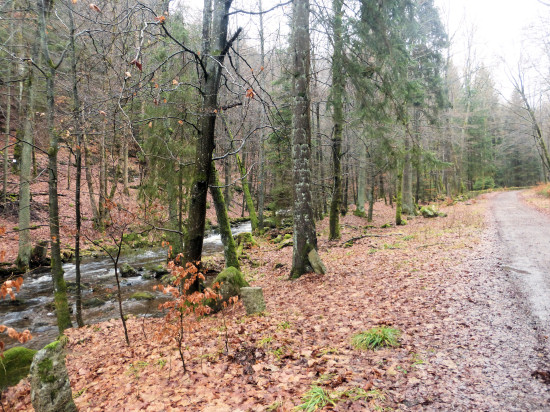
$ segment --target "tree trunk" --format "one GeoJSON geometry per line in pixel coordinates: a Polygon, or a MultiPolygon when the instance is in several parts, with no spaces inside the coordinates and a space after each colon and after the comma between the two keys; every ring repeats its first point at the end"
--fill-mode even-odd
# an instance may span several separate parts
{"type": "MultiPolygon", "coordinates": [[[[252,232],[255,233],[258,231],[258,220],[248,182],[247,171],[244,163],[239,154],[240,153],[236,153],[235,156],[238,168],[240,173],[243,192],[243,196],[248,210],[252,228],[252,232]]],[[[234,139],[227,120],[222,113],[221,116],[228,134],[231,142],[233,143],[234,139]]]]}
{"type": "Polygon", "coordinates": [[[30,196],[30,183],[32,179],[31,173],[33,132],[35,105],[35,90],[34,67],[30,64],[25,83],[25,89],[27,92],[27,99],[22,137],[20,143],[21,147],[20,166],[19,205],[18,223],[19,231],[19,237],[18,256],[16,262],[17,266],[25,271],[29,266],[32,246],[30,228],[31,213],[30,196]]]}
{"type": "MultiPolygon", "coordinates": [[[[266,116],[264,107],[261,105],[260,122],[261,122],[260,126],[262,127],[259,138],[259,174],[258,197],[258,226],[260,231],[263,231],[264,227],[264,213],[265,191],[265,180],[266,176],[265,167],[265,140],[263,127],[266,123],[266,116]]],[[[265,78],[265,64],[264,33],[262,0],[259,0],[259,10],[260,14],[259,18],[260,24],[260,46],[261,60],[260,62],[262,70],[260,76],[263,81],[265,78]]],[[[262,81],[261,86],[265,86],[265,82],[262,81]]]]}
{"type": "Polygon", "coordinates": [[[41,47],[44,60],[49,68],[49,71],[45,72],[46,78],[47,110],[47,131],[49,139],[48,159],[49,177],[49,218],[51,245],[51,271],[54,288],[54,298],[58,327],[60,334],[63,334],[64,330],[72,326],[68,306],[66,286],[64,279],[61,259],[60,246],[59,211],[58,200],[58,173],[57,168],[58,138],[54,124],[55,107],[54,94],[54,84],[56,73],[56,66],[50,58],[47,39],[46,26],[46,9],[44,0],[38,0],[38,17],[41,47]]]}
{"type": "MultiPolygon", "coordinates": [[[[7,93],[6,100],[7,102],[5,116],[6,120],[5,129],[6,138],[5,136],[4,160],[3,169],[3,180],[2,201],[5,205],[7,202],[7,186],[8,180],[7,180],[9,168],[8,169],[10,137],[11,117],[12,89],[11,83],[7,83],[7,93]]],[[[11,82],[12,72],[12,64],[9,60],[6,64],[7,66],[7,72],[6,77],[8,82],[11,82]]],[[[14,27],[14,19],[12,15],[9,20],[9,34],[13,33],[14,27]]],[[[9,42],[7,45],[7,49],[11,52],[11,45],[12,41],[10,35],[9,42]]],[[[15,9],[15,1],[13,1],[11,10],[13,15],[15,9]]]]}
{"type": "Polygon", "coordinates": [[[232,235],[229,219],[225,202],[221,188],[219,186],[219,177],[214,165],[212,165],[212,184],[210,187],[210,192],[213,199],[218,222],[219,230],[224,248],[225,267],[234,267],[240,270],[240,265],[237,256],[235,241],[232,235]]]}
{"type": "MultiPolygon", "coordinates": [[[[127,137],[125,132],[123,135],[122,147],[123,167],[123,191],[124,195],[128,196],[129,194],[129,189],[128,166],[128,142],[127,137]]],[[[126,124],[124,127],[124,131],[126,131],[126,124]]]]}
{"type": "Polygon", "coordinates": [[[334,131],[332,145],[333,171],[333,190],[331,202],[329,222],[329,240],[335,240],[340,238],[340,229],[339,220],[342,192],[341,152],[343,123],[344,119],[343,110],[344,77],[342,59],[343,46],[342,31],[342,0],[333,0],[334,19],[333,23],[334,43],[334,49],[332,63],[332,88],[331,92],[332,96],[333,115],[334,131]]]}
{"type": "Polygon", "coordinates": [[[403,165],[403,173],[402,196],[402,211],[404,214],[411,215],[414,211],[413,207],[412,184],[412,171],[411,152],[412,148],[410,136],[405,133],[404,147],[405,151],[405,155],[403,165]]]}
{"type": "MultiPolygon", "coordinates": [[[[201,81],[201,88],[203,92],[202,115],[200,122],[200,134],[196,144],[194,173],[189,202],[189,211],[184,249],[184,258],[186,262],[196,263],[200,262],[201,258],[204,234],[208,185],[210,180],[212,156],[214,147],[216,114],[218,110],[217,102],[221,73],[224,59],[230,45],[227,40],[228,22],[228,12],[233,0],[214,0],[214,11],[211,19],[210,0],[205,0],[205,7],[203,17],[203,38],[204,42],[202,60],[206,70],[201,81]],[[211,48],[220,54],[210,55],[210,43],[213,43],[211,48]],[[210,26],[212,22],[212,31],[210,36],[210,26]]],[[[235,36],[239,34],[239,29],[235,36]]]]}
{"type": "Polygon", "coordinates": [[[375,195],[375,186],[376,176],[372,175],[371,182],[370,192],[369,197],[369,206],[368,210],[367,219],[368,222],[372,222],[373,218],[373,212],[374,204],[376,200],[375,195]]]}
{"type": "Polygon", "coordinates": [[[361,140],[358,142],[359,146],[358,185],[357,190],[356,215],[363,217],[365,216],[365,210],[364,206],[366,201],[367,171],[366,169],[367,159],[367,147],[365,143],[361,140]]]}
{"type": "Polygon", "coordinates": [[[70,47],[72,87],[73,97],[73,116],[76,138],[76,149],[75,153],[76,171],[75,181],[76,185],[75,192],[75,210],[76,222],[75,245],[75,271],[76,293],[75,299],[76,309],[76,319],[78,327],[83,327],[84,325],[82,314],[81,272],[80,267],[81,260],[80,251],[81,221],[81,187],[82,165],[82,159],[83,123],[80,100],[78,90],[77,61],[75,43],[75,29],[73,11],[71,6],[69,6],[70,47]]]}
{"type": "Polygon", "coordinates": [[[89,152],[87,146],[86,137],[83,133],[82,138],[82,147],[84,155],[84,164],[85,174],[89,195],[90,203],[92,211],[94,223],[99,224],[99,212],[98,207],[95,201],[95,196],[94,191],[93,180],[91,170],[91,164],[89,160],[89,152]]]}
{"type": "Polygon", "coordinates": [[[396,225],[402,225],[403,222],[402,217],[403,193],[403,187],[404,183],[403,174],[403,165],[398,165],[398,170],[396,186],[397,193],[396,196],[396,225]]]}
{"type": "Polygon", "coordinates": [[[308,253],[313,249],[317,249],[317,241],[311,199],[311,140],[309,87],[310,65],[309,8],[309,0],[295,0],[293,4],[293,32],[291,44],[293,55],[293,92],[294,93],[292,147],[294,203],[293,214],[293,262],[290,277],[297,278],[311,269],[308,258],[308,253]]]}
{"type": "Polygon", "coordinates": [[[102,128],[100,146],[99,184],[98,207],[98,220],[96,223],[98,228],[101,230],[103,229],[105,224],[106,210],[105,206],[106,196],[106,147],[105,149],[106,141],[106,115],[102,120],[102,128]]]}

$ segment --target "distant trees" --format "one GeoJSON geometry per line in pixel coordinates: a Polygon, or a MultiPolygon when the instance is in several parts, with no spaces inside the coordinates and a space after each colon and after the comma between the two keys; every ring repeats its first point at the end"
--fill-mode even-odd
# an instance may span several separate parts
{"type": "MultiPolygon", "coordinates": [[[[94,227],[101,232],[113,224],[110,209],[137,195],[142,223],[147,227],[165,231],[163,237],[171,245],[172,257],[184,252],[186,262],[200,262],[208,208],[217,207],[218,221],[232,213],[248,213],[257,234],[271,226],[288,224],[292,216],[294,246],[291,276],[296,277],[311,269],[308,253],[317,249],[316,221],[329,213],[329,239],[340,238],[340,216],[355,202],[357,215],[371,219],[381,198],[405,214],[414,214],[419,203],[495,185],[523,185],[545,177],[550,167],[544,123],[549,109],[530,94],[526,76],[516,77],[516,94],[503,105],[489,70],[476,62],[471,48],[461,73],[447,54],[448,41],[433,1],[405,0],[334,0],[323,3],[295,0],[292,4],[262,13],[265,5],[250,2],[237,11],[230,0],[206,0],[200,20],[164,1],[90,4],[67,2],[11,2],[0,10],[0,108],[0,126],[7,139],[2,139],[3,203],[16,193],[19,201],[19,265],[29,267],[32,195],[29,188],[41,171],[35,172],[37,150],[49,154],[52,257],[56,266],[60,238],[70,232],[55,215],[77,227],[74,235],[78,252],[81,232],[94,227]],[[60,155],[72,174],[66,183],[75,193],[75,211],[56,211],[56,195],[62,188],[57,175],[60,155]],[[281,21],[291,14],[290,37],[264,21],[274,14],[281,21]],[[7,180],[13,157],[17,157],[18,182],[7,180]],[[254,18],[259,30],[239,30],[238,25],[254,18]],[[92,216],[81,216],[85,208],[92,216]]],[[[239,264],[230,253],[227,260],[239,264]]],[[[229,229],[223,237],[229,242],[229,229]]]]}

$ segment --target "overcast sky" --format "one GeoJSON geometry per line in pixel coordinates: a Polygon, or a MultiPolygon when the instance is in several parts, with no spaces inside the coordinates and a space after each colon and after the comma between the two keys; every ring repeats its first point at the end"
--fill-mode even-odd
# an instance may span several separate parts
{"type": "MultiPolygon", "coordinates": [[[[490,68],[494,76],[497,85],[507,96],[511,89],[507,73],[507,67],[515,68],[521,54],[530,55],[536,59],[540,49],[534,44],[538,41],[529,27],[540,27],[550,16],[550,7],[543,5],[536,0],[435,0],[436,5],[440,8],[442,20],[448,25],[449,36],[455,35],[452,50],[454,63],[460,67],[464,61],[466,45],[466,30],[474,29],[475,37],[474,45],[477,61],[490,68]]],[[[540,59],[540,65],[546,65],[546,59],[540,59]]]]}
{"type": "MultiPolygon", "coordinates": [[[[441,17],[448,30],[450,36],[454,36],[452,49],[453,63],[461,68],[465,59],[466,41],[466,32],[474,29],[475,37],[474,44],[476,60],[490,69],[493,74],[497,86],[505,95],[509,95],[511,88],[508,78],[507,71],[510,67],[515,68],[521,53],[536,57],[539,49],[532,46],[534,41],[532,32],[525,29],[534,26],[542,26],[544,21],[548,22],[550,15],[550,7],[542,4],[537,0],[434,0],[436,5],[441,10],[441,17]]],[[[281,15],[281,9],[265,17],[266,31],[287,24],[287,19],[281,15]]],[[[243,24],[250,39],[257,36],[257,18],[252,21],[245,17],[239,20],[239,24],[243,24]]],[[[233,8],[257,11],[258,0],[234,0],[233,8]]],[[[178,0],[200,16],[203,0],[178,0]]],[[[287,0],[263,0],[264,10],[275,4],[284,2],[287,0]]],[[[290,6],[285,6],[286,13],[290,12],[290,6]]],[[[541,65],[546,63],[546,59],[541,60],[541,65]]]]}

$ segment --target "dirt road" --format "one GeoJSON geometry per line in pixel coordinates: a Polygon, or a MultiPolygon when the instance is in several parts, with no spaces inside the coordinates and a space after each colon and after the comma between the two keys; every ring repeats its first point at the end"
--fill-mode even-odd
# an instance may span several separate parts
{"type": "Polygon", "coordinates": [[[529,302],[529,309],[537,321],[543,326],[550,326],[550,221],[548,217],[526,206],[518,200],[518,192],[504,192],[493,199],[491,210],[495,221],[505,271],[511,272],[513,281],[529,302]]]}
{"type": "Polygon", "coordinates": [[[411,410],[550,411],[550,364],[549,360],[550,300],[550,218],[525,205],[519,198],[519,192],[503,192],[490,197],[487,217],[488,227],[484,234],[481,247],[477,248],[474,259],[459,268],[461,281],[448,290],[447,324],[446,341],[451,343],[441,350],[441,357],[453,361],[434,373],[440,376],[433,398],[426,392],[423,403],[415,405],[411,410]]]}

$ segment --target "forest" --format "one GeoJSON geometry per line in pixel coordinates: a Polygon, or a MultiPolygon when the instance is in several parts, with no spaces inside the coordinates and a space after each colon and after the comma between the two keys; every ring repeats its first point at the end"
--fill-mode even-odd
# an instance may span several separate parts
{"type": "Polygon", "coordinates": [[[509,90],[498,90],[492,70],[476,57],[475,29],[468,29],[460,55],[451,53],[458,41],[434,0],[206,0],[199,2],[160,0],[101,0],[93,4],[77,0],[4,0],[0,5],[0,140],[2,186],[0,198],[0,352],[6,361],[30,356],[16,381],[0,376],[1,402],[9,410],[105,410],[310,410],[391,410],[446,401],[433,392],[441,369],[453,374],[457,359],[447,358],[434,342],[453,340],[442,313],[460,265],[481,242],[485,209],[497,191],[530,187],[523,201],[544,211],[550,173],[548,129],[548,38],[543,27],[531,27],[537,58],[522,57],[509,72],[509,90]],[[42,367],[35,352],[45,346],[59,375],[42,367]],[[104,265],[105,277],[98,276],[99,265],[104,265]],[[39,396],[49,390],[46,404],[39,396]]]}

